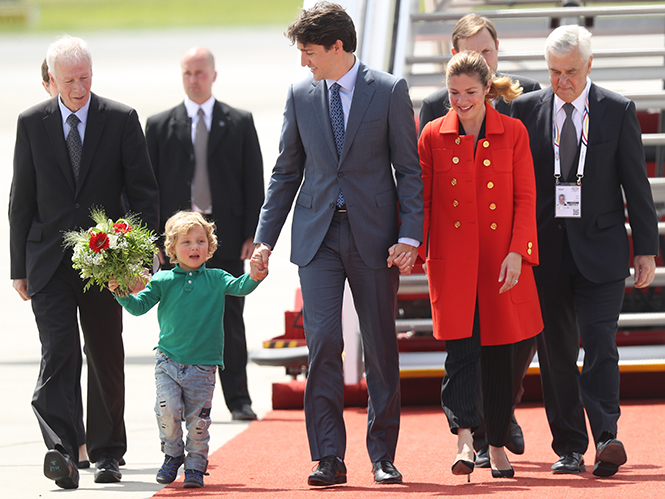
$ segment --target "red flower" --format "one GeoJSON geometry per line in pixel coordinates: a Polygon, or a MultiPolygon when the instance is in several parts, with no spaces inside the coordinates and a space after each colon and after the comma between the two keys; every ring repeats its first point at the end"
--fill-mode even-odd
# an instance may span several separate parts
{"type": "Polygon", "coordinates": [[[113,224],[113,228],[115,233],[121,233],[126,234],[132,231],[132,229],[131,225],[125,222],[119,222],[113,224]]]}
{"type": "Polygon", "coordinates": [[[109,247],[109,239],[106,233],[102,232],[98,232],[91,235],[89,242],[89,246],[95,253],[99,253],[105,250],[109,247]]]}

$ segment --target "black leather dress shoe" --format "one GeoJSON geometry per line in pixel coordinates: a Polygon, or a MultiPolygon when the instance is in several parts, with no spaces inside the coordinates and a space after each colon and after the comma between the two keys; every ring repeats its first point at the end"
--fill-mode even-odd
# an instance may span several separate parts
{"type": "Polygon", "coordinates": [[[480,468],[491,468],[489,453],[489,446],[484,446],[486,447],[481,448],[476,455],[475,462],[475,467],[480,468]]]}
{"type": "Polygon", "coordinates": [[[401,474],[390,461],[377,461],[372,464],[375,481],[375,484],[395,484],[402,483],[403,479],[401,474]]]}
{"type": "Polygon", "coordinates": [[[345,483],[347,482],[347,471],[344,463],[334,456],[326,456],[320,460],[316,470],[308,476],[308,484],[312,486],[327,486],[345,483]]]}
{"type": "Polygon", "coordinates": [[[606,477],[613,476],[618,470],[619,467],[627,462],[627,457],[623,443],[611,436],[607,440],[597,443],[597,450],[593,474],[600,477],[606,477]]]}
{"type": "Polygon", "coordinates": [[[523,454],[525,450],[525,445],[524,440],[523,433],[521,428],[517,422],[514,416],[513,416],[511,424],[510,435],[509,439],[505,447],[514,454],[519,455],[523,454]]]}
{"type": "Polygon", "coordinates": [[[79,473],[75,463],[67,454],[64,454],[57,450],[53,449],[48,451],[45,456],[44,463],[44,475],[48,478],[55,481],[57,486],[64,489],[76,489],[79,485],[79,473]]]}
{"type": "Polygon", "coordinates": [[[252,421],[257,420],[257,416],[251,408],[251,405],[245,404],[238,409],[232,411],[232,420],[237,421],[252,421]]]}
{"type": "Polygon", "coordinates": [[[571,452],[560,457],[558,461],[552,465],[551,469],[553,474],[575,474],[586,471],[583,454],[575,452],[571,452]]]}
{"type": "Polygon", "coordinates": [[[96,470],[94,474],[94,483],[111,483],[120,482],[122,475],[120,472],[118,460],[107,454],[102,454],[102,455],[96,464],[96,470]]]}

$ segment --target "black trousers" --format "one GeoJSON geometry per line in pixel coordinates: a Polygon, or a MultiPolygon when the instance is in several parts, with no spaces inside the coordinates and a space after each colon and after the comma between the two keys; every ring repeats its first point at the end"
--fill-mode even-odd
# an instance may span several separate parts
{"type": "Polygon", "coordinates": [[[564,240],[561,268],[555,279],[547,279],[534,271],[539,295],[545,328],[542,334],[538,336],[538,356],[540,364],[544,403],[553,439],[552,448],[558,456],[573,452],[584,453],[589,445],[584,412],[586,411],[594,440],[598,442],[602,433],[606,431],[616,435],[618,418],[620,414],[619,397],[619,360],[616,337],[625,288],[625,280],[606,283],[594,283],[586,279],[578,269],[571,254],[568,241],[564,240]],[[585,352],[583,368],[580,374],[577,364],[580,338],[585,352]]]}
{"type": "Polygon", "coordinates": [[[513,381],[515,357],[515,344],[491,346],[481,346],[478,311],[476,306],[472,336],[464,339],[446,341],[445,375],[443,380],[441,396],[442,406],[448,420],[451,432],[457,434],[458,428],[468,428],[475,432],[480,424],[477,403],[477,366],[480,361],[481,383],[486,440],[491,446],[504,447],[509,440],[513,403],[513,381]]]}
{"type": "Polygon", "coordinates": [[[94,463],[105,452],[119,460],[126,452],[126,434],[124,420],[124,350],[122,338],[122,309],[108,290],[101,292],[95,287],[83,292],[83,282],[71,265],[71,254],[67,252],[53,277],[45,287],[33,296],[31,302],[39,332],[42,349],[42,356],[39,375],[32,402],[46,445],[50,449],[56,448],[78,460],[79,432],[81,420],[80,383],[82,360],[79,326],[79,320],[85,341],[88,366],[87,429],[86,441],[90,458],[94,463]]]}
{"type": "MultiPolygon", "coordinates": [[[[226,405],[231,412],[238,410],[244,405],[251,405],[251,400],[248,389],[247,370],[246,372],[248,358],[245,327],[243,316],[245,297],[226,296],[225,301],[224,328],[225,335],[224,354],[223,353],[224,370],[218,370],[226,405]]],[[[206,265],[211,268],[220,268],[238,277],[244,273],[244,261],[240,260],[217,259],[214,255],[206,265]]]]}

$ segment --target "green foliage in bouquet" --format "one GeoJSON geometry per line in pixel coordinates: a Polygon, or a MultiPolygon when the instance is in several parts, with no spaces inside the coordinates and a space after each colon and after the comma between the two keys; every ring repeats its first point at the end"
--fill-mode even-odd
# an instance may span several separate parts
{"type": "Polygon", "coordinates": [[[155,245],[157,236],[142,223],[136,214],[127,214],[125,218],[114,221],[107,218],[104,211],[94,207],[91,211],[91,218],[97,224],[88,230],[70,231],[64,233],[63,240],[64,247],[73,248],[72,267],[80,271],[81,279],[88,279],[83,291],[87,291],[93,283],[99,286],[100,290],[106,287],[110,278],[115,278],[118,285],[117,295],[126,296],[132,283],[141,278],[144,267],[152,267],[153,256],[158,251],[155,245]]]}

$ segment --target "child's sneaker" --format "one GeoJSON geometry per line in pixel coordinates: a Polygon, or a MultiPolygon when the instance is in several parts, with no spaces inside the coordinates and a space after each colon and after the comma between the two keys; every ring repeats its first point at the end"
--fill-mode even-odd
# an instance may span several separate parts
{"type": "Polygon", "coordinates": [[[163,464],[156,476],[156,481],[161,484],[170,484],[176,479],[178,471],[180,467],[184,462],[184,456],[174,457],[165,454],[165,459],[163,464]]]}
{"type": "Polygon", "coordinates": [[[203,481],[203,477],[204,473],[200,471],[196,470],[191,470],[185,469],[185,479],[183,485],[184,488],[202,488],[204,485],[203,481]]]}

